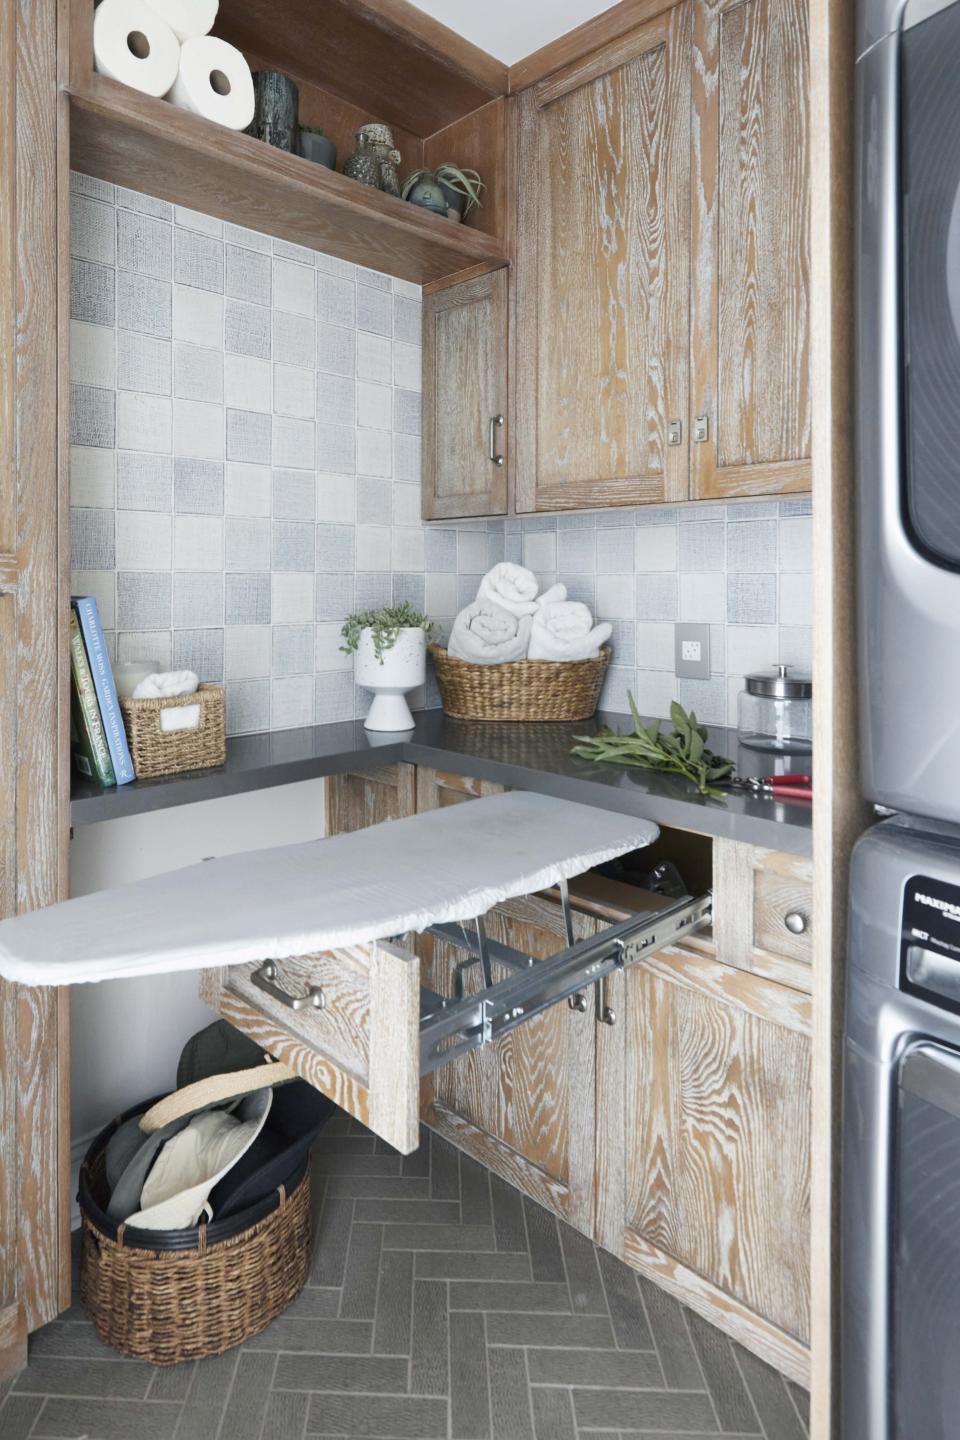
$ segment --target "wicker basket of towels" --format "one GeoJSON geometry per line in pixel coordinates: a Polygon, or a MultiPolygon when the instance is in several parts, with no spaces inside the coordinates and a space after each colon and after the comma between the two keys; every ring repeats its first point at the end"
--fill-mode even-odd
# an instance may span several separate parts
{"type": "Polygon", "coordinates": [[[194,693],[153,699],[119,698],[136,778],[156,777],[222,765],[225,761],[225,721],[224,690],[222,686],[203,684],[194,693]],[[193,728],[164,730],[160,727],[163,711],[199,705],[199,723],[193,728]]]}
{"type": "Polygon", "coordinates": [[[456,719],[492,721],[575,721],[589,719],[597,709],[605,672],[611,653],[609,646],[603,646],[596,657],[578,661],[521,660],[500,664],[475,664],[450,656],[445,648],[432,644],[430,651],[435,664],[437,680],[445,713],[456,719]]]}

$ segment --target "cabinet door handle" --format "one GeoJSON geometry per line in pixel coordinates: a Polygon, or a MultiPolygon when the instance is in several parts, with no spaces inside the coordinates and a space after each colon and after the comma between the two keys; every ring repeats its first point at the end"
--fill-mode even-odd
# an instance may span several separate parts
{"type": "Polygon", "coordinates": [[[325,997],[322,987],[312,985],[305,995],[296,996],[283,989],[277,982],[279,974],[276,964],[272,961],[267,961],[252,974],[251,978],[254,985],[288,1008],[298,1011],[308,1008],[322,1010],[325,1006],[325,997]]]}
{"type": "Polygon", "coordinates": [[[706,415],[700,415],[695,417],[693,434],[694,442],[698,444],[707,442],[709,435],[709,417],[706,415]]]}
{"type": "Polygon", "coordinates": [[[497,452],[497,429],[504,426],[504,417],[501,413],[491,417],[489,423],[489,457],[492,463],[501,468],[504,464],[504,454],[497,452]]]}
{"type": "Polygon", "coordinates": [[[597,1022],[609,1026],[616,1025],[616,1011],[606,1003],[606,980],[603,978],[595,984],[595,1013],[597,1022]]]}
{"type": "Polygon", "coordinates": [[[798,935],[805,933],[808,923],[807,916],[799,911],[793,911],[787,913],[784,918],[784,923],[786,928],[791,934],[798,935]]]}

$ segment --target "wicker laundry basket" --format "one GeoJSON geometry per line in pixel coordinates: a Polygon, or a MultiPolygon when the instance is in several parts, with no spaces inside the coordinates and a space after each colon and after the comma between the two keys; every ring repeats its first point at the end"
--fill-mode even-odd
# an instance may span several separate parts
{"type": "Polygon", "coordinates": [[[136,699],[121,697],[120,703],[136,778],[150,778],[217,766],[225,763],[225,715],[223,686],[201,685],[196,692],[182,696],[154,699],[136,699]],[[192,729],[162,731],[160,718],[163,711],[197,704],[201,707],[199,725],[192,729]]]}
{"type": "Polygon", "coordinates": [[[95,1139],[81,1167],[79,1197],[82,1220],[80,1294],[101,1339],[125,1354],[161,1366],[220,1354],[258,1333],[291,1304],[306,1283],[310,1258],[310,1171],[304,1159],[289,1181],[265,1200],[224,1221],[178,1231],[139,1231],[113,1222],[103,1213],[106,1204],[105,1149],[112,1132],[126,1118],[147,1108],[142,1104],[121,1117],[95,1139]]]}
{"type": "Polygon", "coordinates": [[[611,651],[605,645],[595,659],[564,662],[529,660],[487,665],[469,663],[450,656],[445,648],[434,645],[429,647],[435,663],[437,679],[445,712],[456,719],[500,721],[573,721],[587,719],[595,713],[611,651]]]}

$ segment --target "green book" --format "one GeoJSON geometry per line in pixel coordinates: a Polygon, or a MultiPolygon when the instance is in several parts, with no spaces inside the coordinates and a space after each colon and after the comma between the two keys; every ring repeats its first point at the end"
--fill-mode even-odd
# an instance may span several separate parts
{"type": "Polygon", "coordinates": [[[96,780],[104,787],[114,785],[116,781],[91,671],[76,611],[71,606],[70,623],[71,702],[72,751],[74,762],[81,773],[96,780]]]}

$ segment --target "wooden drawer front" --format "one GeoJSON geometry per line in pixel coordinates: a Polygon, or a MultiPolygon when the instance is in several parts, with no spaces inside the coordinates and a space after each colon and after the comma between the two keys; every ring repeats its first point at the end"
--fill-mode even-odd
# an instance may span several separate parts
{"type": "Polygon", "coordinates": [[[812,887],[808,862],[790,856],[767,852],[754,875],[754,944],[759,948],[809,964],[812,950],[812,887]]]}
{"type": "Polygon", "coordinates": [[[330,836],[356,831],[385,821],[407,817],[415,812],[415,766],[404,763],[329,777],[326,783],[326,834],[330,836]]]}
{"type": "Polygon", "coordinates": [[[323,987],[324,1009],[294,1010],[252,983],[256,964],[203,973],[200,995],[215,1011],[279,1059],[286,1061],[305,1079],[402,1153],[410,1153],[418,1144],[419,1048],[419,962],[413,955],[382,941],[278,962],[276,984],[292,994],[305,994],[311,985],[323,987]]]}

